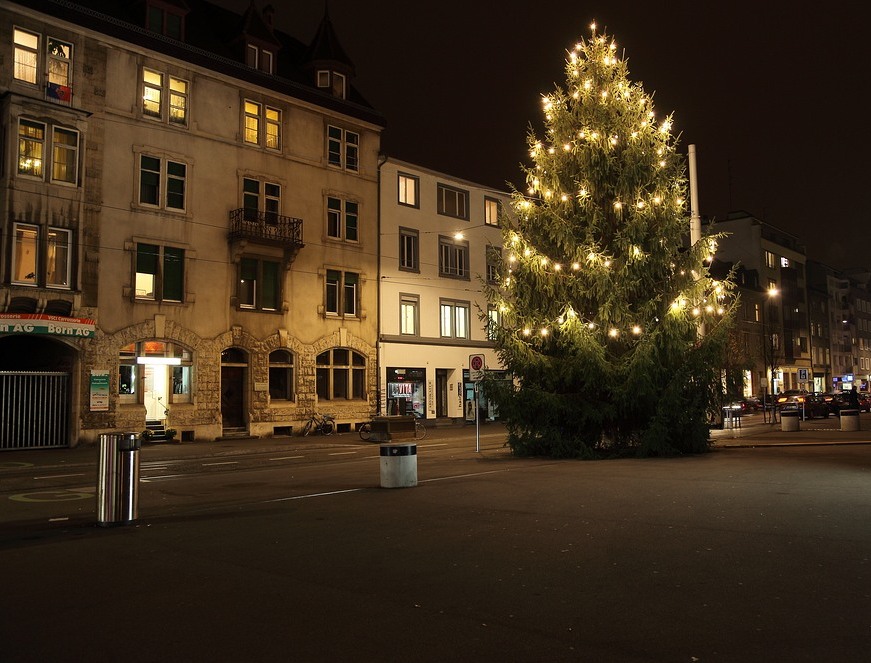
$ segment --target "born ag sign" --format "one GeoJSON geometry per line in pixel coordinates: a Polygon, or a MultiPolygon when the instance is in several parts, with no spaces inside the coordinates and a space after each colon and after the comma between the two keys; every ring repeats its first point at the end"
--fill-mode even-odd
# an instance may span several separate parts
{"type": "Polygon", "coordinates": [[[470,378],[471,381],[476,382],[480,381],[484,378],[485,364],[485,358],[483,354],[474,354],[469,356],[470,378]]]}

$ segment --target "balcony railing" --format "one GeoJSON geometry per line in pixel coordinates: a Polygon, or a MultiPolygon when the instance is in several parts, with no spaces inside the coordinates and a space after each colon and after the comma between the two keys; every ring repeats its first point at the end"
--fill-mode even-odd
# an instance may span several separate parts
{"type": "Polygon", "coordinates": [[[297,250],[303,247],[302,236],[302,219],[278,215],[270,212],[260,212],[243,208],[230,211],[230,231],[228,237],[230,241],[243,240],[259,243],[279,246],[297,250]]]}

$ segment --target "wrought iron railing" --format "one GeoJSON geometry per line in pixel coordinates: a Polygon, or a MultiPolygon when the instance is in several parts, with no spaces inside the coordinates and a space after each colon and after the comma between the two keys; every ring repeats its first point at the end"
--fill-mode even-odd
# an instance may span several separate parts
{"type": "Polygon", "coordinates": [[[261,212],[243,208],[230,211],[230,240],[246,239],[251,241],[297,247],[302,247],[302,219],[284,216],[269,212],[261,212]]]}

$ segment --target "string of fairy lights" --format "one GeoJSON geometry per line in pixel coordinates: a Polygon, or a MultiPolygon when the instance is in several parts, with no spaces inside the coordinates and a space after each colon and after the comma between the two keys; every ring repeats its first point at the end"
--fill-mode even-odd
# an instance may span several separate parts
{"type": "MultiPolygon", "coordinates": [[[[609,206],[614,217],[622,221],[682,217],[685,213],[684,180],[680,176],[670,116],[658,123],[651,99],[639,85],[627,82],[626,61],[617,55],[617,43],[597,30],[595,22],[590,26],[592,37],[577,43],[566,59],[568,91],[557,90],[542,97],[543,112],[548,125],[546,143],[530,134],[529,154],[536,166],[527,170],[527,196],[516,191],[511,203],[519,219],[526,222],[550,215],[555,218],[569,218],[573,212],[587,210],[592,206],[609,206]],[[574,190],[566,190],[560,183],[557,166],[594,149],[612,157],[627,149],[652,173],[650,179],[634,191],[622,195],[595,181],[596,174],[591,169],[573,180],[574,190]],[[616,116],[626,131],[602,126],[602,119],[616,116]]],[[[622,247],[619,254],[610,254],[597,246],[578,246],[577,255],[557,260],[536,249],[516,227],[507,233],[506,276],[494,291],[501,316],[516,314],[511,295],[520,267],[554,278],[570,279],[579,277],[585,270],[612,270],[617,266],[648,259],[651,252],[636,242],[622,247]]],[[[704,265],[711,262],[716,251],[716,236],[703,238],[684,255],[686,268],[671,263],[672,274],[681,276],[683,284],[667,313],[700,323],[713,321],[724,314],[730,285],[710,278],[704,265]]],[[[612,324],[595,320],[597,314],[582,314],[567,303],[556,318],[519,325],[513,332],[526,342],[551,336],[557,330],[571,329],[606,335],[610,339],[639,339],[646,331],[640,320],[612,324]]]]}

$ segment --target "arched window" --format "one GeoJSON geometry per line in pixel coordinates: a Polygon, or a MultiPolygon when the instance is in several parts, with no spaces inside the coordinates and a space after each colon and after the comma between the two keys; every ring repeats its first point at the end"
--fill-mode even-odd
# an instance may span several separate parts
{"type": "Polygon", "coordinates": [[[317,394],[319,399],[328,400],[342,399],[355,400],[361,400],[366,398],[366,360],[364,356],[352,350],[341,348],[335,348],[326,351],[317,356],[317,394]]]}
{"type": "Polygon", "coordinates": [[[269,392],[271,400],[283,400],[290,401],[294,400],[293,354],[286,350],[275,350],[269,354],[269,392]]]}
{"type": "Polygon", "coordinates": [[[192,352],[179,344],[156,340],[133,342],[119,351],[119,372],[118,389],[121,403],[145,403],[151,418],[162,419],[165,411],[171,403],[191,403],[192,367],[192,352]]]}

